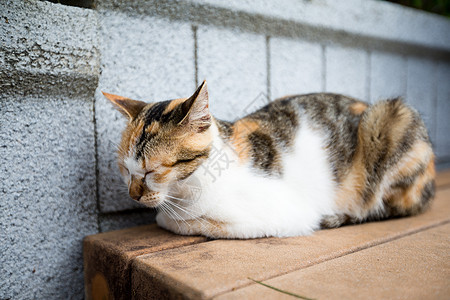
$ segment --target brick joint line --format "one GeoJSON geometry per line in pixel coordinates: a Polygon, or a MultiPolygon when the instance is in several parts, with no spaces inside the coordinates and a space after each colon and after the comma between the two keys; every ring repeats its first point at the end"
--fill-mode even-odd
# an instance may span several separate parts
{"type": "MultiPolygon", "coordinates": [[[[366,245],[358,247],[352,249],[336,256],[325,258],[309,265],[284,272],[277,275],[268,277],[260,280],[259,281],[263,282],[289,274],[297,271],[306,269],[325,262],[329,261],[351,254],[355,253],[384,244],[415,234],[424,231],[444,225],[450,223],[450,219],[426,226],[395,236],[386,239],[378,242],[370,243],[366,245]]],[[[216,294],[212,295],[212,297],[216,297],[233,291],[233,292],[252,285],[257,284],[253,282],[248,283],[238,287],[235,287],[231,290],[220,292],[216,294]]]]}

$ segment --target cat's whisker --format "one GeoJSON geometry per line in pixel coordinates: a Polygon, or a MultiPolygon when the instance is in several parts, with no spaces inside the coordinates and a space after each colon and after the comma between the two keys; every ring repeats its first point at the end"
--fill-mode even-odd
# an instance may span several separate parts
{"type": "Polygon", "coordinates": [[[199,216],[198,211],[199,210],[195,210],[188,207],[182,207],[178,205],[173,202],[171,202],[171,204],[176,206],[179,209],[183,211],[187,214],[193,218],[197,220],[202,220],[206,222],[211,225],[212,225],[211,223],[202,217],[201,218],[201,213],[199,216]]]}
{"type": "Polygon", "coordinates": [[[175,197],[171,195],[167,194],[166,195],[167,197],[177,200],[181,202],[191,202],[186,199],[175,197]]]}
{"type": "Polygon", "coordinates": [[[156,208],[159,209],[160,209],[162,213],[163,213],[168,216],[170,216],[170,214],[169,214],[164,206],[164,204],[161,205],[156,208]]]}
{"type": "Polygon", "coordinates": [[[117,195],[121,198],[132,200],[131,196],[130,198],[128,187],[125,185],[121,185],[120,189],[117,190],[117,195]]]}
{"type": "Polygon", "coordinates": [[[209,224],[210,226],[214,226],[209,221],[205,219],[200,216],[197,216],[193,214],[194,211],[186,207],[182,208],[184,207],[179,206],[174,203],[170,201],[167,202],[170,203],[170,204],[183,211],[195,220],[199,222],[201,226],[205,228],[205,229],[209,228],[202,222],[205,222],[209,224]]]}
{"type": "Polygon", "coordinates": [[[184,208],[169,200],[168,199],[168,203],[173,206],[189,215],[191,217],[196,218],[198,217],[194,215],[192,210],[190,210],[187,208],[186,207],[184,208]]]}
{"type": "Polygon", "coordinates": [[[170,212],[170,208],[171,209],[166,203],[162,203],[161,206],[162,208],[163,206],[166,213],[169,217],[171,219],[176,222],[175,223],[181,232],[181,228],[176,218],[176,216],[174,217],[173,213],[170,212]]]}
{"type": "MultiPolygon", "coordinates": [[[[188,226],[190,227],[190,224],[187,223],[185,219],[172,208],[171,209],[170,205],[166,206],[172,211],[172,213],[188,226]]],[[[167,204],[171,204],[173,205],[173,203],[172,203],[169,201],[168,200],[167,204]]]]}
{"type": "Polygon", "coordinates": [[[187,225],[185,226],[191,227],[191,225],[180,215],[172,208],[171,209],[173,213],[178,219],[180,221],[184,223],[185,224],[187,225]]]}
{"type": "MultiPolygon", "coordinates": [[[[205,222],[212,226],[213,226],[210,222],[200,216],[198,216],[198,211],[196,210],[191,209],[187,207],[183,207],[180,205],[172,201],[168,200],[167,199],[168,203],[169,203],[185,213],[193,219],[199,222],[202,227],[206,229],[207,229],[207,226],[203,223],[205,222]]],[[[184,199],[177,198],[170,195],[166,195],[167,197],[177,199],[175,200],[180,200],[180,202],[188,202],[188,200],[184,199]]]]}
{"type": "Polygon", "coordinates": [[[184,203],[188,203],[190,202],[186,199],[179,198],[172,196],[168,194],[162,194],[163,197],[166,197],[166,201],[174,202],[171,200],[176,200],[178,202],[184,203]]]}

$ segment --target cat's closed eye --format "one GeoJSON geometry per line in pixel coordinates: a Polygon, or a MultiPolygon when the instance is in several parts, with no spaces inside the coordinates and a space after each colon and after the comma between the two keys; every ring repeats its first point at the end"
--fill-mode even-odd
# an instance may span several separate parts
{"type": "Polygon", "coordinates": [[[186,159],[180,159],[176,161],[173,165],[173,166],[184,163],[188,163],[193,161],[199,157],[197,156],[192,158],[186,159]]]}
{"type": "Polygon", "coordinates": [[[173,166],[180,165],[186,163],[192,162],[198,159],[206,156],[206,154],[205,153],[201,153],[191,157],[181,158],[176,161],[171,165],[173,166]]]}
{"type": "Polygon", "coordinates": [[[150,174],[154,173],[156,171],[152,170],[149,170],[151,171],[147,171],[144,175],[143,179],[141,180],[145,181],[146,177],[150,174]]]}

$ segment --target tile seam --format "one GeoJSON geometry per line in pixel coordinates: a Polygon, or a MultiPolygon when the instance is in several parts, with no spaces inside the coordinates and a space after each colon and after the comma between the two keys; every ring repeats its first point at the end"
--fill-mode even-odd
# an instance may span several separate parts
{"type": "Polygon", "coordinates": [[[366,52],[366,63],[365,90],[365,97],[366,97],[365,101],[369,103],[372,103],[371,98],[371,89],[372,69],[372,65],[371,61],[372,53],[370,49],[368,49],[364,52],[366,52]]]}
{"type": "Polygon", "coordinates": [[[271,93],[271,57],[270,44],[271,36],[267,35],[266,36],[266,83],[267,87],[266,89],[267,95],[267,99],[272,100],[271,93]]]}
{"type": "MultiPolygon", "coordinates": [[[[426,226],[395,236],[386,239],[378,242],[373,243],[369,243],[366,245],[358,247],[332,257],[326,258],[311,264],[301,267],[290,270],[286,272],[283,272],[277,275],[261,279],[257,279],[262,282],[266,281],[286,275],[297,271],[306,269],[335,259],[355,253],[387,243],[418,233],[450,223],[450,218],[437,223],[426,226]]],[[[229,290],[210,295],[211,299],[231,292],[233,292],[249,286],[255,285],[257,283],[249,282],[250,283],[237,287],[235,287],[229,290]]]]}
{"type": "Polygon", "coordinates": [[[194,25],[192,25],[193,38],[194,42],[194,69],[195,75],[194,73],[195,81],[195,85],[194,89],[196,89],[197,88],[199,84],[199,80],[198,75],[199,77],[198,66],[198,27],[194,25]]]}
{"type": "Polygon", "coordinates": [[[150,253],[139,255],[133,258],[133,260],[140,258],[144,258],[160,252],[165,251],[176,249],[199,244],[203,244],[212,242],[217,240],[203,240],[205,241],[201,241],[189,243],[175,247],[165,249],[157,251],[150,253]]]}
{"type": "Polygon", "coordinates": [[[326,92],[327,90],[327,83],[326,85],[327,77],[327,63],[326,50],[326,46],[323,44],[321,44],[321,86],[322,92],[326,92]]]}

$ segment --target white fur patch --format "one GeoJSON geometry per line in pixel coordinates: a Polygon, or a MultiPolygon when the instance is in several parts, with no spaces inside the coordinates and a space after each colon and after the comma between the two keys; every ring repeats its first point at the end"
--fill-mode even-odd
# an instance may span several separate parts
{"type": "MultiPolygon", "coordinates": [[[[210,160],[217,159],[217,155],[211,155],[204,164],[208,169],[201,167],[193,174],[201,184],[201,197],[197,201],[177,203],[192,214],[224,224],[219,232],[211,232],[206,229],[199,233],[215,237],[240,238],[252,238],[268,236],[284,237],[309,234],[319,227],[322,216],[333,214],[335,209],[333,200],[336,188],[324,144],[325,138],[322,133],[313,131],[305,120],[297,133],[294,151],[289,154],[284,154],[283,177],[277,179],[256,175],[249,166],[239,164],[237,155],[218,137],[217,128],[212,126],[213,133],[216,137],[212,147],[220,150],[221,156],[225,155],[229,163],[219,174],[216,163],[210,160]],[[210,173],[215,175],[214,179],[210,173]]],[[[191,232],[182,221],[176,226],[169,229],[182,233],[191,232]]],[[[163,227],[168,226],[161,216],[156,221],[163,227]]],[[[184,217],[189,220],[189,213],[185,213],[184,217]]],[[[182,210],[176,211],[183,215],[182,210]]],[[[223,156],[221,162],[224,162],[223,156]]]]}

